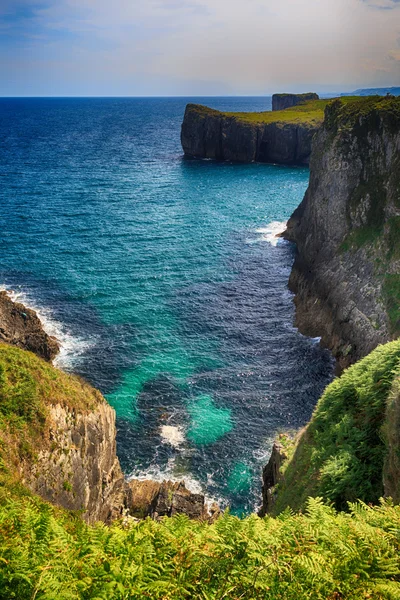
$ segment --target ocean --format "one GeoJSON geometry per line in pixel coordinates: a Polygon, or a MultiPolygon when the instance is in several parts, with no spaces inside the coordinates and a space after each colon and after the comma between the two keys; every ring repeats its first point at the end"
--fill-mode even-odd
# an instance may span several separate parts
{"type": "Polygon", "coordinates": [[[261,470],[268,459],[274,437],[282,430],[300,428],[307,422],[322,391],[333,376],[332,358],[315,340],[301,336],[293,326],[293,297],[286,287],[295,252],[292,245],[275,237],[303,196],[308,182],[308,168],[257,164],[236,164],[184,159],[180,144],[180,128],[186,102],[200,102],[217,109],[239,111],[271,109],[271,98],[116,98],[0,99],[0,287],[13,290],[14,297],[37,309],[48,331],[61,341],[62,347],[56,366],[83,376],[102,391],[117,412],[117,451],[126,476],[184,479],[192,490],[200,490],[237,514],[255,511],[261,500],[261,470]]]}

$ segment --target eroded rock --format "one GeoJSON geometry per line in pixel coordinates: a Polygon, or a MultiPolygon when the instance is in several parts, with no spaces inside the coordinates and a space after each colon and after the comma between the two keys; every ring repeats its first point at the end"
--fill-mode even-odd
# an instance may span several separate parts
{"type": "Polygon", "coordinates": [[[53,337],[49,336],[44,330],[42,324],[35,311],[26,307],[20,303],[12,301],[6,291],[0,291],[0,341],[7,343],[32,352],[47,361],[52,361],[58,353],[60,348],[58,341],[53,337]]]}

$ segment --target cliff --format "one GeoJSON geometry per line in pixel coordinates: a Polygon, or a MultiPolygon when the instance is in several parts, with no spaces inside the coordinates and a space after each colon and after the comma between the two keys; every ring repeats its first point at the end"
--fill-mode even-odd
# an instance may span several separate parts
{"type": "Polygon", "coordinates": [[[323,344],[332,350],[340,365],[344,367],[366,355],[379,344],[397,337],[400,329],[400,99],[373,97],[356,101],[338,100],[326,106],[324,124],[314,137],[310,166],[310,182],[303,201],[289,220],[284,236],[297,244],[297,254],[288,284],[295,293],[296,324],[301,332],[312,337],[321,336],[323,344]]]}
{"type": "Polygon", "coordinates": [[[224,113],[201,105],[187,104],[181,131],[181,143],[186,156],[241,162],[260,162],[282,164],[294,164],[303,165],[308,164],[310,155],[312,138],[322,123],[325,100],[314,103],[301,105],[290,111],[255,113],[224,113]]]}
{"type": "Polygon", "coordinates": [[[53,360],[59,351],[59,345],[56,339],[47,335],[43,328],[40,320],[34,311],[17,302],[13,302],[5,291],[0,291],[0,341],[31,351],[47,361],[53,360]]]}
{"type": "Polygon", "coordinates": [[[361,500],[367,503],[377,504],[382,496],[391,497],[394,502],[400,502],[400,462],[399,458],[400,440],[399,432],[400,414],[400,340],[381,345],[365,358],[349,368],[327,388],[319,401],[309,424],[300,434],[295,444],[286,444],[284,456],[280,455],[278,463],[272,455],[271,462],[278,468],[271,478],[271,468],[264,470],[264,485],[268,492],[264,497],[262,512],[277,514],[287,507],[297,511],[305,508],[309,497],[322,497],[325,502],[332,503],[338,510],[348,510],[348,503],[361,500]]]}
{"type": "Polygon", "coordinates": [[[314,93],[292,94],[287,93],[283,94],[274,94],[272,97],[272,111],[278,111],[287,109],[309,101],[315,100],[319,100],[318,94],[314,93]]]}

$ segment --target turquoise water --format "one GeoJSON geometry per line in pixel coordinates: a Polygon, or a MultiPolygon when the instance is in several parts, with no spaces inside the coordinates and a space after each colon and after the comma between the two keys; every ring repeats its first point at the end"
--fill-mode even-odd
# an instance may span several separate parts
{"type": "MultiPolygon", "coordinates": [[[[286,287],[295,249],[283,241],[274,246],[271,224],[285,221],[301,200],[308,182],[308,169],[255,164],[240,165],[183,159],[179,141],[180,125],[187,99],[4,99],[0,101],[0,179],[2,188],[0,282],[36,307],[64,343],[58,365],[83,375],[104,392],[118,414],[118,453],[126,474],[183,478],[239,512],[252,510],[260,498],[260,473],[278,429],[302,426],[309,418],[320,392],[332,376],[330,355],[293,329],[293,301],[286,287]]],[[[211,106],[235,110],[263,109],[271,101],[257,98],[213,99],[205,101],[211,106]]]]}

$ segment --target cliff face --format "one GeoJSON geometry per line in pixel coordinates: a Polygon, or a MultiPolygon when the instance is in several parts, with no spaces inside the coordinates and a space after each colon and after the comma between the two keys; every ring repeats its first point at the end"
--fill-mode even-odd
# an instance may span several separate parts
{"type": "Polygon", "coordinates": [[[288,285],[295,292],[296,324],[305,335],[322,336],[322,343],[331,349],[342,367],[363,357],[379,344],[397,337],[400,331],[400,99],[370,98],[361,102],[344,104],[338,101],[326,107],[324,125],[314,138],[310,166],[310,183],[304,199],[289,221],[284,237],[297,243],[297,254],[288,285]]]}
{"type": "Polygon", "coordinates": [[[104,401],[99,403],[93,410],[87,413],[77,411],[57,404],[50,407],[48,415],[48,444],[39,451],[33,464],[25,465],[23,471],[24,481],[32,491],[44,499],[68,509],[84,511],[83,518],[88,522],[104,521],[108,522],[121,516],[125,505],[126,483],[116,453],[115,411],[104,401]]]}
{"type": "Polygon", "coordinates": [[[31,351],[47,361],[52,361],[59,351],[59,345],[56,339],[47,335],[43,328],[41,323],[35,312],[21,304],[12,301],[5,291],[0,291],[0,341],[5,342],[23,349],[31,351]]]}
{"type": "Polygon", "coordinates": [[[284,110],[311,100],[318,100],[319,98],[318,94],[314,93],[306,93],[302,94],[274,94],[272,97],[272,111],[284,110]]]}
{"type": "Polygon", "coordinates": [[[286,122],[278,119],[267,123],[248,121],[242,118],[223,113],[200,105],[188,104],[186,108],[181,133],[181,142],[185,155],[193,157],[242,162],[260,162],[284,164],[308,164],[311,150],[311,142],[314,134],[319,127],[319,123],[313,122],[286,122]]]}

